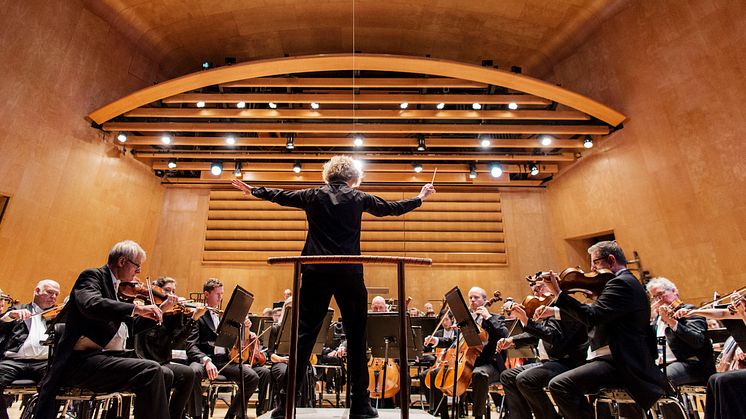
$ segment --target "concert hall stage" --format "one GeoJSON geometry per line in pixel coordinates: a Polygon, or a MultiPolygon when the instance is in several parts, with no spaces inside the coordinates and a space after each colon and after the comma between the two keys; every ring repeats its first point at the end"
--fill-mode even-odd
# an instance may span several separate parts
{"type": "MultiPolygon", "coordinates": [[[[301,419],[346,419],[349,415],[349,409],[345,408],[297,408],[296,413],[296,418],[301,419]]],[[[378,409],[379,419],[396,419],[400,418],[400,409],[378,409]]],[[[409,417],[413,419],[432,419],[433,416],[419,409],[411,408],[409,411],[409,417]]],[[[270,419],[271,411],[262,415],[257,419],[270,419]]]]}

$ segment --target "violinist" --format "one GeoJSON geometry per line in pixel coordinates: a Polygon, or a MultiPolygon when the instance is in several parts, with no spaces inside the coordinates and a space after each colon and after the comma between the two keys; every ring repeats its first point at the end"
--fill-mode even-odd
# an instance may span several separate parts
{"type": "MultiPolygon", "coordinates": [[[[40,381],[47,369],[48,348],[40,343],[48,338],[46,331],[46,321],[39,313],[55,306],[60,290],[60,286],[55,280],[45,279],[38,282],[34,290],[34,296],[32,302],[10,310],[1,317],[0,321],[7,324],[9,332],[7,339],[2,348],[2,359],[0,363],[0,395],[5,387],[15,380],[26,379],[40,381]]],[[[0,397],[0,418],[8,418],[7,409],[4,397],[0,397]]]]}
{"type": "Polygon", "coordinates": [[[155,304],[141,305],[120,301],[117,292],[120,282],[132,282],[145,260],[145,251],[134,241],[123,241],[114,245],[109,253],[107,264],[100,268],[86,270],[81,273],[72,288],[70,296],[61,316],[66,316],[65,328],[56,346],[54,358],[49,371],[40,384],[40,389],[35,418],[48,419],[55,418],[57,412],[55,396],[59,388],[65,385],[79,387],[96,392],[132,391],[135,395],[134,412],[135,419],[169,419],[168,403],[163,372],[158,362],[131,357],[131,353],[124,351],[128,334],[126,322],[133,321],[135,330],[143,330],[162,320],[162,310],[155,304]]]}
{"type": "MultiPolygon", "coordinates": [[[[587,328],[581,323],[568,316],[559,319],[557,308],[541,305],[535,312],[533,318],[529,318],[523,306],[513,304],[509,309],[511,318],[517,318],[521,322],[524,332],[515,336],[502,339],[498,342],[498,351],[517,346],[536,345],[538,350],[538,362],[522,365],[501,372],[500,380],[503,386],[511,419],[530,419],[533,415],[538,418],[558,418],[559,416],[544,389],[552,378],[584,363],[588,345],[587,328]]],[[[532,287],[532,297],[545,299],[547,303],[551,302],[552,294],[548,293],[546,283],[539,278],[532,287]]]]}
{"type": "Polygon", "coordinates": [[[554,377],[548,386],[554,400],[563,416],[569,418],[594,418],[594,410],[585,395],[596,391],[602,387],[622,386],[643,410],[648,410],[664,393],[665,381],[661,372],[655,365],[656,350],[654,337],[649,325],[650,319],[650,304],[644,287],[626,267],[627,260],[621,247],[614,241],[602,241],[591,246],[588,250],[592,270],[609,269],[615,276],[606,283],[595,301],[591,304],[583,304],[561,290],[557,276],[550,272],[551,282],[547,283],[549,292],[555,295],[560,318],[571,317],[588,326],[590,342],[587,363],[554,377]]]}
{"type": "MultiPolygon", "coordinates": [[[[654,318],[652,324],[657,337],[665,337],[665,361],[666,375],[673,385],[677,386],[687,384],[704,385],[711,374],[715,372],[712,342],[705,334],[707,327],[706,319],[701,316],[695,316],[675,318],[674,314],[681,309],[693,309],[694,306],[681,302],[676,285],[671,281],[661,276],[650,280],[646,287],[652,300],[651,310],[654,318]]],[[[659,350],[658,365],[663,365],[664,360],[662,347],[659,350]]]]}
{"type": "MultiPolygon", "coordinates": [[[[264,396],[261,390],[265,388],[269,382],[269,370],[262,367],[251,367],[247,364],[243,364],[243,372],[239,368],[239,364],[229,362],[229,348],[215,346],[215,341],[217,337],[217,328],[220,322],[220,317],[215,311],[221,304],[224,292],[223,282],[215,278],[210,278],[203,285],[204,302],[210,312],[199,318],[193,327],[186,343],[186,350],[190,365],[197,375],[197,380],[201,382],[203,377],[213,380],[218,377],[218,369],[222,370],[221,374],[238,384],[243,374],[246,401],[258,389],[260,389],[260,397],[257,406],[257,417],[261,414],[264,408],[264,396]]],[[[246,417],[246,412],[241,412],[241,402],[240,397],[234,397],[224,418],[230,419],[246,417]]]]}
{"type": "MultiPolygon", "coordinates": [[[[207,308],[203,306],[189,312],[182,310],[166,313],[161,324],[135,335],[134,344],[137,355],[141,358],[156,361],[164,368],[164,375],[169,388],[173,389],[169,402],[170,419],[182,419],[185,408],[191,396],[193,395],[193,404],[190,411],[195,417],[201,417],[201,383],[196,378],[195,372],[188,366],[178,363],[172,362],[172,350],[179,346],[183,345],[197,321],[205,314],[207,308]]],[[[176,286],[176,280],[169,277],[162,277],[154,282],[154,286],[165,294],[171,296],[175,296],[176,286]]]]}

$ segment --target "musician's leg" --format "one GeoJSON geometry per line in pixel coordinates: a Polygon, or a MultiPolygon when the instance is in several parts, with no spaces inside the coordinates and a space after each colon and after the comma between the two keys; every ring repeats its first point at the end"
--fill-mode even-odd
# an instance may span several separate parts
{"type": "Polygon", "coordinates": [[[502,372],[500,376],[500,381],[503,387],[507,404],[511,419],[531,419],[532,417],[530,406],[521,393],[516,382],[518,375],[530,368],[534,368],[540,364],[537,363],[533,364],[528,364],[508,369],[502,372]]]}
{"type": "Polygon", "coordinates": [[[553,404],[544,389],[552,378],[560,374],[569,370],[570,368],[558,361],[547,361],[549,362],[539,363],[537,367],[531,368],[524,371],[519,374],[516,379],[517,388],[530,407],[531,410],[537,418],[557,418],[558,416],[553,404]]]}
{"type": "Polygon", "coordinates": [[[585,395],[596,391],[603,386],[618,386],[620,383],[617,370],[610,362],[595,360],[556,376],[549,383],[550,392],[562,415],[567,418],[583,418],[592,419],[596,416],[594,410],[585,395]]]}
{"type": "Polygon", "coordinates": [[[169,403],[169,411],[172,419],[182,419],[188,401],[194,388],[195,372],[188,366],[182,364],[172,363],[168,363],[163,366],[166,370],[172,371],[173,376],[173,391],[169,403]]]}
{"type": "Polygon", "coordinates": [[[702,385],[706,383],[710,373],[704,366],[697,362],[677,362],[670,363],[666,368],[666,375],[674,386],[677,386],[689,384],[697,384],[702,385]]]}
{"type": "Polygon", "coordinates": [[[500,373],[494,366],[487,364],[474,368],[472,377],[473,401],[473,414],[476,419],[482,418],[485,414],[486,406],[490,383],[499,381],[500,377],[500,373]]]}
{"type": "Polygon", "coordinates": [[[257,417],[261,416],[267,409],[266,404],[266,400],[268,387],[270,382],[270,371],[268,368],[261,366],[256,366],[252,368],[254,372],[258,375],[259,379],[258,388],[258,398],[256,410],[257,417]]]}
{"type": "Polygon", "coordinates": [[[191,408],[190,409],[195,418],[202,418],[203,407],[202,386],[202,381],[206,374],[203,364],[195,362],[193,362],[188,366],[195,373],[194,384],[192,390],[192,395],[190,404],[191,408]]]}
{"type": "MultiPolygon", "coordinates": [[[[259,383],[259,376],[247,365],[243,365],[243,370],[240,370],[238,364],[229,364],[223,368],[222,374],[231,380],[240,385],[241,375],[243,375],[244,383],[245,399],[248,405],[248,400],[257,388],[259,383]]],[[[226,414],[225,418],[230,419],[234,417],[241,418],[246,418],[246,412],[241,412],[241,395],[239,391],[233,399],[226,414]]]]}

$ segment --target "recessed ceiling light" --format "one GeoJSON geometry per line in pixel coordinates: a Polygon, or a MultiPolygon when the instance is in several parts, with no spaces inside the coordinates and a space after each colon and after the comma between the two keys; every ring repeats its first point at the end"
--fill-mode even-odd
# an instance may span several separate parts
{"type": "Polygon", "coordinates": [[[320,105],[318,103],[314,102],[313,101],[310,105],[312,109],[317,110],[315,109],[319,109],[320,105]]]}
{"type": "Polygon", "coordinates": [[[441,103],[443,102],[439,103],[436,106],[437,109],[440,110],[444,109],[445,105],[445,103],[441,103]]]}
{"type": "Polygon", "coordinates": [[[549,135],[544,135],[542,136],[541,137],[541,144],[544,146],[552,145],[553,137],[549,135]]]}
{"type": "Polygon", "coordinates": [[[408,104],[407,102],[403,102],[400,104],[400,108],[402,109],[406,109],[408,108],[408,104]]]}
{"type": "Polygon", "coordinates": [[[508,105],[508,108],[511,110],[517,110],[518,108],[518,104],[514,102],[510,102],[508,105]]]}
{"type": "Polygon", "coordinates": [[[233,145],[236,143],[236,139],[235,137],[231,135],[232,136],[228,136],[225,138],[225,142],[229,145],[233,145]]]}
{"type": "Polygon", "coordinates": [[[172,139],[170,135],[166,134],[161,137],[161,142],[164,144],[170,144],[172,141],[172,139]]]}
{"type": "Polygon", "coordinates": [[[122,143],[126,142],[128,137],[126,133],[122,132],[120,132],[117,136],[117,140],[122,143]]]}
{"type": "Polygon", "coordinates": [[[246,103],[243,101],[241,101],[236,104],[237,108],[238,108],[242,109],[246,107],[246,103]]]}
{"type": "Polygon", "coordinates": [[[482,107],[483,106],[479,103],[473,103],[472,106],[473,109],[476,110],[480,110],[482,107]]]}
{"type": "Polygon", "coordinates": [[[204,108],[205,106],[205,102],[203,101],[198,101],[196,104],[197,107],[200,108],[204,108]]]}
{"type": "Polygon", "coordinates": [[[269,102],[268,105],[271,109],[275,109],[277,108],[277,104],[273,102],[269,102]]]}

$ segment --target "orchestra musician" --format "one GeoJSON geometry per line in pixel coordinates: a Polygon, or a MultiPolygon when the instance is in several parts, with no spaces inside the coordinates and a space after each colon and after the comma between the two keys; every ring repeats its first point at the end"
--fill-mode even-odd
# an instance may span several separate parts
{"type": "Polygon", "coordinates": [[[434,310],[432,303],[428,302],[426,302],[423,307],[425,311],[424,316],[427,317],[433,317],[431,318],[437,317],[437,315],[434,310]]]}
{"type": "MultiPolygon", "coordinates": [[[[74,284],[68,301],[60,316],[66,316],[64,331],[56,347],[54,357],[49,372],[41,382],[35,418],[52,419],[56,417],[57,409],[55,397],[58,390],[62,385],[74,386],[97,392],[131,391],[135,394],[134,415],[136,419],[168,419],[169,413],[163,372],[158,362],[131,357],[132,353],[124,351],[128,332],[125,322],[133,321],[135,330],[143,330],[162,320],[162,309],[153,303],[142,305],[121,301],[116,294],[120,284],[133,281],[146,257],[145,251],[135,242],[127,240],[114,245],[109,253],[107,264],[100,268],[88,269],[82,272],[74,284]]],[[[169,309],[172,301],[167,301],[162,308],[169,309]]]]}
{"type": "MultiPolygon", "coordinates": [[[[362,213],[366,212],[376,216],[401,215],[418,208],[427,197],[436,191],[431,184],[424,185],[417,196],[399,201],[387,201],[356,189],[362,180],[363,172],[349,156],[335,156],[325,163],[322,174],[325,186],[294,191],[250,186],[238,180],[232,182],[233,186],[254,197],[274,202],[280,205],[304,209],[308,220],[309,230],[302,255],[359,255],[362,213]]],[[[321,328],[331,297],[334,296],[340,308],[348,343],[348,366],[351,377],[351,398],[350,419],[377,417],[378,413],[370,404],[368,389],[368,371],[365,357],[367,292],[363,279],[363,269],[361,265],[302,265],[301,299],[299,305],[299,331],[296,376],[300,378],[305,370],[317,335],[321,328]]],[[[280,397],[281,403],[272,413],[273,418],[284,417],[285,397],[280,397]]],[[[296,388],[287,391],[297,391],[302,384],[299,378],[296,388]]]]}
{"type": "MultiPolygon", "coordinates": [[[[533,415],[538,418],[558,418],[559,416],[544,389],[553,377],[583,364],[588,348],[588,332],[586,326],[569,316],[560,317],[559,310],[554,307],[542,306],[537,309],[533,318],[529,318],[521,305],[511,305],[509,318],[517,318],[521,322],[524,332],[515,336],[501,339],[498,343],[498,351],[517,346],[537,345],[539,362],[522,365],[501,372],[500,380],[503,386],[511,419],[530,419],[533,415]]],[[[532,296],[541,297],[548,291],[545,281],[537,280],[532,287],[532,296]]]]}
{"type": "Polygon", "coordinates": [[[370,312],[387,312],[388,310],[388,306],[385,299],[381,296],[376,296],[371,300],[370,307],[370,312]]]}
{"type": "Polygon", "coordinates": [[[589,327],[590,346],[586,364],[570,370],[553,378],[548,386],[561,414],[568,418],[594,418],[594,409],[584,395],[597,391],[601,386],[623,386],[641,408],[646,411],[663,395],[666,385],[662,372],[654,365],[657,354],[654,337],[650,328],[650,304],[644,287],[626,267],[627,260],[621,247],[614,241],[604,241],[595,244],[588,249],[592,270],[610,269],[616,276],[608,281],[598,297],[592,304],[583,304],[561,290],[557,276],[550,272],[551,280],[547,285],[550,293],[557,296],[556,305],[559,309],[560,318],[570,316],[589,327]]]}
{"type": "MultiPolygon", "coordinates": [[[[209,278],[203,285],[204,302],[208,309],[209,313],[199,318],[193,327],[186,343],[187,358],[191,362],[190,366],[195,372],[197,381],[201,382],[204,377],[214,381],[218,376],[218,369],[222,370],[221,374],[238,384],[243,374],[245,397],[247,401],[258,388],[260,391],[257,406],[257,416],[260,416],[264,408],[265,394],[270,374],[268,369],[258,366],[253,368],[244,363],[242,371],[237,363],[230,363],[229,355],[230,348],[226,348],[215,345],[220,317],[213,309],[217,309],[222,302],[224,291],[223,283],[219,279],[209,278]]],[[[229,419],[246,417],[246,412],[241,412],[241,396],[234,397],[226,413],[225,418],[229,419]]]]}
{"type": "MultiPolygon", "coordinates": [[[[715,372],[715,365],[711,340],[705,334],[707,327],[707,320],[701,316],[694,316],[675,318],[674,313],[681,309],[694,309],[694,305],[684,304],[680,301],[676,285],[666,278],[658,277],[650,280],[646,287],[652,301],[651,309],[654,319],[652,323],[656,336],[661,337],[665,336],[666,366],[666,375],[673,385],[695,384],[704,385],[709,377],[715,372]]],[[[658,358],[657,364],[663,365],[663,358],[662,354],[658,358]]]]}
{"type": "MultiPolygon", "coordinates": [[[[453,315],[450,311],[444,311],[442,321],[442,328],[435,331],[433,335],[427,336],[424,340],[424,346],[430,351],[434,348],[440,348],[443,354],[453,345],[456,335],[455,321],[453,315]]],[[[442,393],[436,386],[435,379],[440,369],[438,365],[434,365],[433,367],[424,371],[421,376],[421,383],[425,383],[428,375],[429,375],[430,388],[426,390],[425,386],[421,386],[421,390],[425,392],[426,399],[429,404],[429,413],[434,414],[438,405],[442,397],[442,393]]],[[[437,361],[430,354],[424,356],[431,358],[430,362],[437,361]]],[[[448,414],[443,410],[439,410],[440,415],[448,414]]],[[[440,408],[448,410],[444,405],[440,408]]]]}
{"type": "MultiPolygon", "coordinates": [[[[48,348],[40,343],[48,338],[46,331],[46,321],[40,313],[55,306],[60,290],[60,286],[55,280],[45,279],[38,282],[35,288],[32,302],[10,310],[0,317],[0,321],[7,325],[8,334],[7,339],[1,349],[2,359],[0,363],[0,395],[4,388],[15,380],[29,379],[39,383],[47,369],[48,348]]],[[[7,419],[8,415],[5,397],[0,396],[0,418],[7,419]]]]}
{"type": "MultiPolygon", "coordinates": [[[[201,417],[201,383],[196,378],[195,372],[188,366],[180,363],[172,362],[172,350],[184,344],[196,323],[206,312],[206,307],[201,306],[191,312],[182,310],[176,313],[164,315],[163,322],[146,331],[135,335],[134,344],[137,355],[141,358],[156,361],[163,367],[168,388],[173,390],[169,400],[170,419],[182,419],[186,405],[193,393],[200,393],[193,402],[197,404],[192,406],[190,410],[194,416],[201,417]]],[[[162,277],[155,281],[154,285],[161,288],[165,294],[176,296],[176,280],[169,277],[162,277]]]]}

